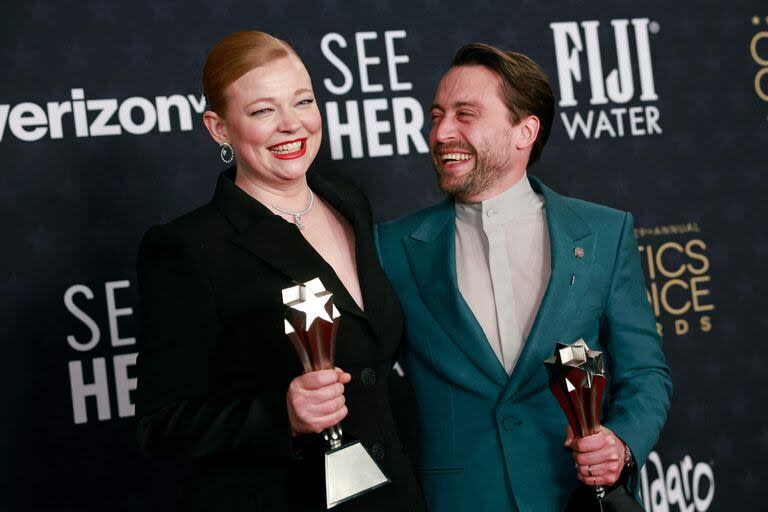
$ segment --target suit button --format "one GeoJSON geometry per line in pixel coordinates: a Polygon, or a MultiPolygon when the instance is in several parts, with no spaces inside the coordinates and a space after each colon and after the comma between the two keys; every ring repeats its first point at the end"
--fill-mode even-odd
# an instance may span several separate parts
{"type": "Polygon", "coordinates": [[[371,447],[371,454],[374,459],[378,462],[384,461],[385,454],[385,450],[382,442],[375,442],[371,447]]]}
{"type": "Polygon", "coordinates": [[[502,425],[505,430],[513,430],[518,427],[522,425],[522,421],[518,418],[514,416],[510,416],[503,419],[502,425]]]}
{"type": "Polygon", "coordinates": [[[376,371],[372,368],[366,368],[361,371],[360,375],[360,379],[363,384],[369,386],[375,384],[376,380],[376,371]]]}

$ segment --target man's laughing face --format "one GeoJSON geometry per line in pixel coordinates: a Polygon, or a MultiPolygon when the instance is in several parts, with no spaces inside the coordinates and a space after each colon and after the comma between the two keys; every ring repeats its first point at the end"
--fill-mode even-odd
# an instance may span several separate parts
{"type": "Polygon", "coordinates": [[[503,100],[501,80],[497,74],[482,65],[468,65],[451,68],[442,79],[438,87],[431,111],[432,127],[430,134],[430,148],[440,187],[448,194],[460,200],[469,200],[486,190],[511,167],[520,152],[511,141],[515,129],[510,112],[503,100]]]}

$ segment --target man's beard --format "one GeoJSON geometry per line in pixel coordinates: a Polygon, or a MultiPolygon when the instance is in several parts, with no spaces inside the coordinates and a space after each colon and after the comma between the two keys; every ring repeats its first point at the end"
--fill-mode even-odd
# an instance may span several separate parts
{"type": "Polygon", "coordinates": [[[505,173],[510,164],[510,154],[493,153],[492,144],[486,143],[478,151],[471,145],[462,142],[457,144],[451,144],[447,147],[452,150],[457,149],[471,152],[475,160],[475,167],[458,182],[447,182],[440,164],[442,163],[435,153],[445,149],[438,144],[433,151],[433,161],[438,178],[439,186],[445,193],[454,198],[463,201],[467,198],[475,196],[490,188],[494,181],[505,173]]]}

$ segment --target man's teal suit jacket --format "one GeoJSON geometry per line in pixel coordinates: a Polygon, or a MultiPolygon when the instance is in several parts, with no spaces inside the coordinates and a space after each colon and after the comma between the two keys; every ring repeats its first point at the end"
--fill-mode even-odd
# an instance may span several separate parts
{"type": "MultiPolygon", "coordinates": [[[[542,361],[552,355],[557,341],[570,343],[582,337],[592,349],[604,352],[610,387],[603,403],[603,423],[629,446],[640,468],[657,440],[668,411],[671,381],[645,288],[631,214],[559,195],[531,177],[532,188],[544,196],[551,249],[551,278],[525,346],[511,376],[507,375],[458,289],[455,264],[454,204],[451,199],[405,218],[377,226],[377,240],[381,262],[398,295],[407,318],[404,362],[419,405],[417,444],[413,458],[431,512],[496,512],[514,510],[541,512],[564,510],[570,492],[578,485],[570,450],[563,447],[567,420],[548,388],[548,377],[542,361]],[[573,253],[578,246],[585,252],[581,259],[573,253]]],[[[639,474],[636,468],[627,483],[636,494],[639,474]]]]}

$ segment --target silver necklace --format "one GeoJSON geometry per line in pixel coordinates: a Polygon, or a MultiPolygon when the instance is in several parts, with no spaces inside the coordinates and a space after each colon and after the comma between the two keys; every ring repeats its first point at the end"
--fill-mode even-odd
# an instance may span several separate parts
{"type": "Polygon", "coordinates": [[[303,210],[298,212],[294,212],[289,210],[283,209],[273,204],[272,203],[272,208],[277,211],[284,214],[293,216],[295,224],[302,231],[305,227],[301,221],[302,216],[310,212],[313,207],[314,203],[314,195],[311,189],[308,187],[309,193],[309,202],[307,207],[303,210]]]}

